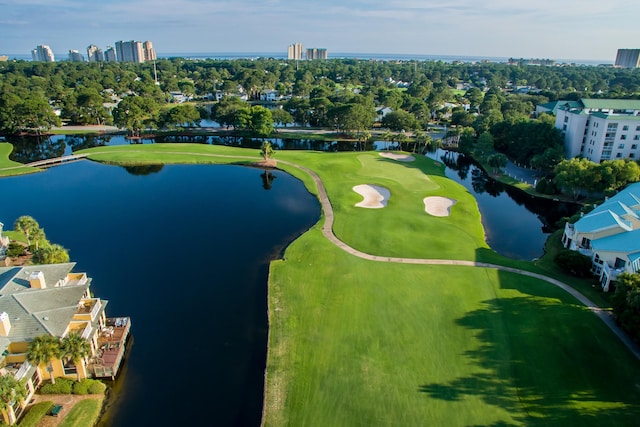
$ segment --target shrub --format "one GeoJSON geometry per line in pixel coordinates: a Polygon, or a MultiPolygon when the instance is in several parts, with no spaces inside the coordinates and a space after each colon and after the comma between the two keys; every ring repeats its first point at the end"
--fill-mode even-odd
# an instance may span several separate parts
{"type": "Polygon", "coordinates": [[[73,394],[83,395],[86,394],[103,394],[106,388],[106,387],[101,381],[93,379],[84,379],[75,383],[73,387],[73,394]]]}
{"type": "Polygon", "coordinates": [[[40,394],[71,394],[73,386],[74,381],[69,379],[64,378],[60,378],[56,380],[55,384],[48,383],[42,386],[40,390],[40,394]]]}
{"type": "Polygon", "coordinates": [[[568,249],[563,249],[554,258],[555,263],[564,270],[578,277],[589,277],[592,263],[590,258],[579,253],[568,249]]]}
{"type": "Polygon", "coordinates": [[[22,244],[15,242],[10,242],[8,246],[6,254],[10,257],[13,258],[19,257],[25,253],[25,248],[22,244]]]}
{"type": "Polygon", "coordinates": [[[28,411],[17,426],[21,427],[35,427],[51,408],[53,405],[53,401],[43,401],[33,405],[28,411]]]}

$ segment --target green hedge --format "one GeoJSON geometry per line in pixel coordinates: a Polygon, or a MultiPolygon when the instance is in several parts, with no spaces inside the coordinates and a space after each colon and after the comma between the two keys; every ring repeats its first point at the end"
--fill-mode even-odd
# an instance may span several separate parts
{"type": "Polygon", "coordinates": [[[91,379],[84,379],[80,381],[76,381],[65,378],[60,378],[56,380],[55,384],[48,383],[42,386],[40,390],[40,394],[74,394],[78,395],[93,394],[103,394],[106,389],[106,385],[99,380],[91,379]]]}
{"type": "Polygon", "coordinates": [[[53,401],[43,401],[33,405],[28,411],[18,425],[18,427],[35,427],[39,422],[47,413],[53,405],[53,401]]]}

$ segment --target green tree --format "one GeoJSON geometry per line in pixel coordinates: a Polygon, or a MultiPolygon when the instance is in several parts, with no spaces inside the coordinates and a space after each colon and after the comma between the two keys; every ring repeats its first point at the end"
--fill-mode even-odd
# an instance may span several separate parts
{"type": "Polygon", "coordinates": [[[499,172],[501,168],[505,167],[507,164],[507,159],[505,155],[501,153],[491,154],[487,159],[487,163],[492,167],[494,173],[498,173],[499,172]]]}
{"type": "Polygon", "coordinates": [[[612,301],[612,305],[616,320],[619,325],[636,340],[640,339],[640,274],[621,273],[616,279],[615,284],[615,292],[612,301]]]}
{"type": "Polygon", "coordinates": [[[593,163],[586,159],[573,158],[568,160],[563,160],[556,166],[554,182],[558,188],[563,191],[571,193],[574,200],[577,200],[581,192],[588,184],[585,179],[588,170],[592,167],[593,163]]]}
{"type": "Polygon", "coordinates": [[[28,392],[24,382],[17,380],[12,374],[6,374],[1,376],[0,377],[0,410],[3,414],[3,417],[6,424],[12,424],[15,420],[9,415],[12,405],[17,402],[22,402],[27,397],[28,392]]]}
{"type": "Polygon", "coordinates": [[[399,132],[403,130],[411,130],[417,128],[417,122],[415,118],[412,114],[407,112],[403,110],[396,110],[398,111],[393,111],[387,114],[382,118],[381,123],[382,127],[390,129],[394,131],[399,132]]]}
{"type": "Polygon", "coordinates": [[[70,258],[68,252],[65,248],[58,244],[53,244],[41,247],[33,252],[32,262],[36,264],[50,264],[65,263],[69,262],[70,258]]]}
{"type": "Polygon", "coordinates": [[[493,137],[491,133],[484,131],[479,137],[474,151],[478,156],[478,157],[482,159],[486,159],[488,155],[494,151],[494,141],[493,137]]]}
{"type": "Polygon", "coordinates": [[[20,232],[24,234],[27,241],[28,246],[31,246],[31,237],[39,233],[38,231],[40,227],[38,223],[34,218],[30,216],[25,215],[19,217],[14,224],[14,230],[20,232]]]}
{"type": "Polygon", "coordinates": [[[46,368],[50,375],[51,383],[55,385],[55,379],[53,370],[52,361],[60,358],[62,354],[60,339],[50,335],[42,335],[34,338],[28,345],[26,358],[31,363],[39,367],[46,364],[46,368]]]}
{"type": "Polygon", "coordinates": [[[275,153],[275,152],[270,141],[264,141],[261,146],[261,148],[260,153],[264,160],[267,161],[271,159],[275,153]]]}
{"type": "Polygon", "coordinates": [[[77,380],[80,381],[81,377],[81,373],[79,367],[82,363],[83,360],[91,354],[91,346],[88,340],[84,339],[78,333],[70,333],[62,339],[61,343],[62,357],[66,357],[73,361],[76,366],[77,374],[77,380]]]}
{"type": "Polygon", "coordinates": [[[294,122],[293,117],[289,112],[281,108],[277,108],[271,111],[272,117],[274,124],[279,124],[284,127],[294,122]]]}

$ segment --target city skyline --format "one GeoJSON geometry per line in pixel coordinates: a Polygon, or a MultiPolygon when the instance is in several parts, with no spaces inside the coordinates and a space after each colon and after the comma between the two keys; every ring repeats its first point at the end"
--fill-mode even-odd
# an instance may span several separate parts
{"type": "Polygon", "coordinates": [[[635,48],[640,39],[636,19],[640,14],[640,4],[617,0],[606,3],[592,0],[559,2],[544,0],[526,3],[498,0],[485,4],[469,0],[389,0],[311,3],[307,0],[268,0],[264,2],[248,0],[204,2],[200,0],[115,0],[106,3],[93,0],[63,0],[53,3],[42,0],[4,0],[0,23],[5,29],[0,45],[0,54],[21,54],[29,52],[37,45],[46,44],[57,54],[74,50],[82,51],[90,44],[101,46],[113,45],[113,40],[153,40],[159,53],[186,52],[285,52],[292,40],[301,40],[307,46],[322,46],[333,52],[378,53],[600,60],[613,63],[618,49],[635,48]]]}

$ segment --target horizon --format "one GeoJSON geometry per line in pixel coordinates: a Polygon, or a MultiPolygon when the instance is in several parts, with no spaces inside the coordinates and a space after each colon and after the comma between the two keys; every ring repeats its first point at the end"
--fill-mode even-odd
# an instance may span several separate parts
{"type": "Polygon", "coordinates": [[[599,0],[559,2],[544,0],[529,4],[504,0],[481,4],[472,0],[372,0],[368,2],[328,0],[320,4],[306,0],[244,0],[205,2],[198,0],[113,0],[107,3],[95,0],[63,0],[53,3],[42,0],[4,0],[0,22],[5,30],[0,41],[0,52],[29,52],[39,44],[51,46],[54,52],[73,50],[85,51],[87,45],[94,44],[104,49],[118,40],[151,40],[157,52],[285,52],[288,45],[299,42],[306,47],[323,47],[330,52],[390,52],[399,55],[422,55],[415,52],[429,51],[428,55],[530,58],[562,58],[614,62],[617,51],[631,40],[640,40],[636,19],[640,14],[640,3],[628,4],[627,0],[611,0],[605,5],[599,0]]]}

